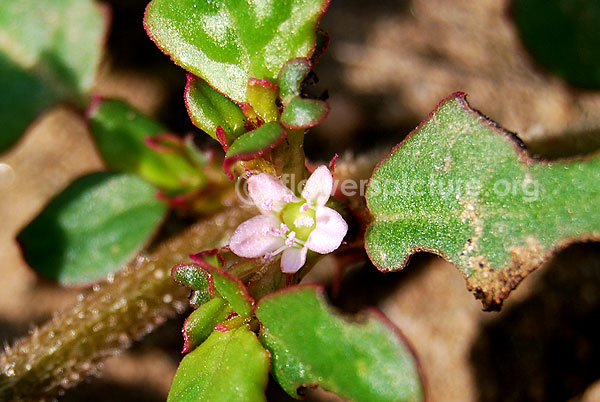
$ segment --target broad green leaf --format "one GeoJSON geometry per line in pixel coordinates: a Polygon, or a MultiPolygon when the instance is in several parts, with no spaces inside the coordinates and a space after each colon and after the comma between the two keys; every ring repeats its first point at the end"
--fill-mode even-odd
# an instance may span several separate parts
{"type": "Polygon", "coordinates": [[[287,60],[299,57],[309,58],[315,50],[317,25],[330,0],[281,0],[277,1],[251,0],[247,1],[231,0],[222,0],[206,2],[193,0],[153,0],[147,8],[144,23],[149,34],[161,49],[172,57],[175,62],[195,75],[204,79],[212,86],[237,102],[247,102],[246,90],[249,78],[266,78],[274,82],[280,69],[287,60]]]}
{"type": "Polygon", "coordinates": [[[217,402],[246,401],[251,402],[266,401],[264,394],[268,378],[269,362],[269,355],[260,344],[255,335],[244,326],[225,333],[214,331],[208,339],[186,356],[181,362],[173,380],[168,397],[168,402],[217,402]]]}
{"type": "Polygon", "coordinates": [[[231,306],[222,298],[216,297],[202,305],[192,312],[189,317],[185,320],[183,328],[184,344],[183,353],[188,353],[207,339],[214,329],[217,324],[225,320],[233,311],[231,306]]]}
{"type": "Polygon", "coordinates": [[[66,100],[79,104],[83,102],[84,96],[91,88],[101,56],[106,25],[106,19],[98,5],[93,0],[54,0],[49,2],[34,0],[21,0],[17,1],[3,1],[0,10],[0,119],[3,125],[0,137],[0,152],[14,143],[32,120],[47,107],[57,102],[66,100]]]}
{"type": "Polygon", "coordinates": [[[423,392],[417,363],[410,349],[392,326],[378,315],[370,314],[360,322],[348,321],[333,313],[320,290],[313,287],[297,287],[265,297],[258,305],[256,314],[262,325],[260,340],[270,352],[273,360],[271,373],[289,395],[298,397],[297,390],[300,386],[320,385],[346,399],[357,401],[418,401],[423,399],[423,392]]]}
{"type": "Polygon", "coordinates": [[[222,298],[228,302],[236,313],[243,317],[249,317],[252,315],[254,308],[254,300],[250,297],[246,288],[238,278],[222,270],[214,268],[215,269],[206,269],[210,274],[214,283],[215,288],[222,298]]]}
{"type": "Polygon", "coordinates": [[[600,156],[578,161],[542,161],[530,159],[517,136],[503,130],[469,107],[463,94],[457,93],[442,102],[429,118],[407,137],[376,169],[371,179],[366,196],[369,209],[374,219],[366,234],[366,249],[373,263],[383,271],[398,270],[405,266],[411,254],[420,251],[428,251],[442,256],[459,267],[467,279],[468,285],[488,308],[496,308],[525,276],[558,249],[574,241],[600,239],[600,156]]]}
{"type": "Polygon", "coordinates": [[[200,188],[205,183],[206,179],[201,166],[196,166],[198,161],[191,159],[187,154],[186,150],[182,145],[180,151],[168,150],[161,152],[150,148],[147,143],[147,138],[154,138],[158,135],[167,133],[167,129],[149,117],[142,114],[124,102],[113,100],[105,100],[91,110],[90,117],[90,122],[92,134],[103,159],[109,168],[119,171],[136,173],[153,184],[163,189],[179,192],[185,192],[200,188]]]}
{"type": "Polygon", "coordinates": [[[175,282],[192,290],[192,294],[189,301],[192,306],[198,307],[214,298],[214,292],[213,285],[210,278],[207,273],[196,264],[180,264],[173,267],[171,272],[171,276],[175,282]]]}
{"type": "Polygon", "coordinates": [[[228,144],[232,142],[238,137],[245,132],[244,123],[245,117],[240,107],[223,95],[208,85],[205,81],[188,73],[185,95],[185,99],[188,112],[193,123],[199,128],[215,139],[219,140],[217,137],[217,129],[220,125],[227,135],[228,144]]]}
{"type": "Polygon", "coordinates": [[[575,85],[600,89],[600,3],[596,0],[514,0],[513,5],[513,14],[525,45],[539,64],[575,85]]]}
{"type": "Polygon", "coordinates": [[[93,173],[76,180],[46,206],[42,212],[20,232],[18,236],[25,258],[31,267],[43,277],[64,284],[75,284],[88,283],[99,279],[116,270],[133,258],[157,230],[165,215],[166,206],[155,198],[156,189],[135,175],[127,174],[93,173]]]}
{"type": "Polygon", "coordinates": [[[277,146],[285,139],[286,133],[285,129],[277,122],[269,122],[252,131],[246,133],[238,138],[229,148],[226,153],[223,166],[226,173],[232,177],[229,168],[234,162],[242,160],[243,161],[250,160],[262,156],[277,146]]]}

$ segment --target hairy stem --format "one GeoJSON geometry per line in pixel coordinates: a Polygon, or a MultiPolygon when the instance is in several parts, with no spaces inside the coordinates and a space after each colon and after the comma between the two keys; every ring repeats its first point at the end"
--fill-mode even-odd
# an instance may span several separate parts
{"type": "Polygon", "coordinates": [[[174,283],[170,276],[171,266],[187,260],[190,253],[221,246],[226,243],[231,232],[243,221],[252,216],[256,211],[234,207],[205,221],[198,223],[159,246],[150,254],[141,256],[113,276],[94,286],[89,293],[80,295],[76,305],[17,342],[0,356],[0,400],[42,400],[76,384],[104,358],[127,348],[132,341],[140,338],[161,324],[168,318],[183,311],[187,305],[188,291],[174,283]]]}

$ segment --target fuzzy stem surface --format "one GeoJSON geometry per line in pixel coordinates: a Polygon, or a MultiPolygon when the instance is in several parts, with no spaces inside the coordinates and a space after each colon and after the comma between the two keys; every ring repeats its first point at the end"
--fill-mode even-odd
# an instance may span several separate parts
{"type": "Polygon", "coordinates": [[[94,286],[89,292],[79,295],[75,305],[6,349],[0,356],[0,400],[43,400],[57,395],[76,384],[87,374],[94,370],[102,359],[126,349],[134,341],[149,333],[168,319],[186,310],[188,290],[177,285],[170,277],[170,270],[175,264],[190,260],[188,255],[205,249],[215,248],[227,243],[229,235],[242,222],[257,213],[253,210],[234,207],[207,220],[197,223],[163,243],[148,255],[141,255],[123,269],[94,286]]]}

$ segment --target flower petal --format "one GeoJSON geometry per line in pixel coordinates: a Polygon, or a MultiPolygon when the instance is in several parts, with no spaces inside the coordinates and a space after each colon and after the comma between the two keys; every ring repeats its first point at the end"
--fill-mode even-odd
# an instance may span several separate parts
{"type": "Polygon", "coordinates": [[[276,250],[280,247],[284,245],[284,239],[278,236],[273,232],[279,229],[280,223],[278,219],[273,215],[269,214],[267,215],[258,215],[246,221],[239,225],[231,237],[229,246],[232,252],[240,257],[253,258],[261,257],[268,253],[276,250]]]}
{"type": "Polygon", "coordinates": [[[306,260],[306,255],[307,251],[306,247],[301,248],[293,247],[285,250],[282,255],[281,260],[281,266],[282,272],[287,273],[295,273],[305,264],[306,260]]]}
{"type": "Polygon", "coordinates": [[[254,203],[261,212],[278,211],[287,203],[297,201],[297,199],[291,190],[286,187],[282,182],[272,175],[265,173],[254,175],[248,179],[248,188],[249,194],[254,203]]]}
{"type": "Polygon", "coordinates": [[[311,250],[321,254],[326,254],[330,253],[339,247],[348,229],[348,225],[338,212],[330,208],[322,206],[317,208],[316,215],[317,224],[315,228],[310,235],[305,245],[311,250]]]}
{"type": "Polygon", "coordinates": [[[333,186],[333,177],[328,168],[324,165],[322,165],[313,172],[307,181],[302,193],[302,197],[314,205],[320,206],[325,204],[332,194],[333,186]]]}

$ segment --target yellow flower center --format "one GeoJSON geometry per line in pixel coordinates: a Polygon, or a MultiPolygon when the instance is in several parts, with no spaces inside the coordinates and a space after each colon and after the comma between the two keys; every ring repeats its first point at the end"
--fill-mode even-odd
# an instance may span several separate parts
{"type": "Polygon", "coordinates": [[[281,221],[292,231],[296,232],[296,238],[304,242],[306,241],[316,226],[316,213],[315,209],[309,207],[304,200],[293,203],[289,203],[281,210],[281,221]]]}

